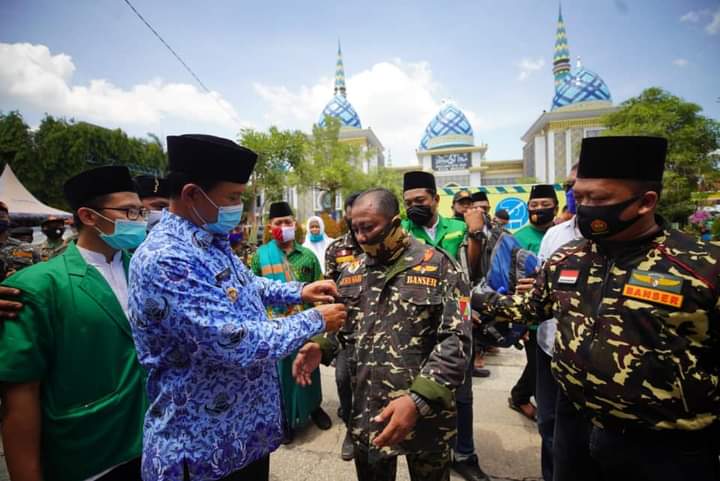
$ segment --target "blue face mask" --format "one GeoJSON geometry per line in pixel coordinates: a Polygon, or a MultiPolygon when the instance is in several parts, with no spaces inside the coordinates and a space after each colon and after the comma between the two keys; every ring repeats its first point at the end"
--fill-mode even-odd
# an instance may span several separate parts
{"type": "Polygon", "coordinates": [[[572,215],[576,214],[576,203],[574,195],[574,191],[572,188],[565,192],[566,198],[566,202],[568,210],[572,215]]]}
{"type": "Polygon", "coordinates": [[[97,214],[114,224],[114,231],[111,235],[100,232],[100,237],[107,245],[116,250],[131,249],[137,248],[145,239],[147,232],[147,223],[143,221],[117,220],[113,221],[99,214],[97,214]]]}
{"type": "Polygon", "coordinates": [[[217,221],[209,224],[198,212],[193,205],[193,210],[198,217],[205,223],[202,227],[205,230],[213,234],[227,234],[235,228],[241,222],[244,207],[243,203],[232,206],[218,206],[209,198],[205,192],[201,190],[206,199],[216,208],[218,209],[217,221]]]}
{"type": "Polygon", "coordinates": [[[322,233],[315,234],[311,233],[310,236],[310,241],[315,243],[320,242],[322,241],[324,237],[322,233]]]}

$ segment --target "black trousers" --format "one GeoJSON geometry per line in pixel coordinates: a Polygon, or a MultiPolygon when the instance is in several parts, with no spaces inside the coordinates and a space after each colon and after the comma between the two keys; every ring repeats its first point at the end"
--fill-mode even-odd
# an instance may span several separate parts
{"type": "Polygon", "coordinates": [[[665,432],[635,429],[622,432],[618,430],[598,428],[578,412],[561,392],[557,404],[554,447],[554,481],[720,481],[719,445],[720,437],[720,426],[716,425],[698,432],[674,431],[665,432]]]}
{"type": "Polygon", "coordinates": [[[141,458],[136,458],[115,468],[98,479],[97,481],[142,481],[141,476],[141,458]]]}
{"type": "MultiPolygon", "coordinates": [[[[218,481],[269,481],[269,455],[248,465],[242,469],[234,472],[227,476],[219,479],[218,481]]],[[[186,470],[184,477],[184,481],[192,481],[186,470]]]]}
{"type": "Polygon", "coordinates": [[[517,405],[526,404],[530,403],[531,397],[535,396],[536,380],[536,360],[537,330],[529,330],[529,340],[524,342],[524,346],[526,355],[527,362],[521,376],[511,391],[511,397],[513,402],[517,405]]]}
{"type": "Polygon", "coordinates": [[[551,362],[552,358],[545,353],[539,346],[537,346],[536,357],[536,365],[537,369],[536,380],[537,381],[535,395],[537,406],[537,424],[539,433],[541,437],[541,461],[542,473],[544,481],[552,481],[553,475],[553,444],[555,424],[555,413],[559,386],[552,375],[551,368],[551,362]]]}
{"type": "Polygon", "coordinates": [[[353,391],[352,390],[352,376],[349,358],[351,354],[352,346],[346,346],[340,350],[336,358],[335,371],[335,377],[340,405],[340,411],[341,417],[345,424],[348,425],[352,410],[353,391]]]}

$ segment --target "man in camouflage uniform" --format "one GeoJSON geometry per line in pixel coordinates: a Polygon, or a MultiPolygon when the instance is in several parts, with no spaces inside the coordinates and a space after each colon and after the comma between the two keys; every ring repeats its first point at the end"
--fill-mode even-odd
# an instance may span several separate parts
{"type": "Polygon", "coordinates": [[[655,213],[659,197],[667,145],[665,139],[650,137],[601,137],[584,139],[574,191],[577,202],[577,224],[585,239],[573,241],[558,249],[546,263],[526,296],[504,297],[494,294],[473,296],[473,307],[487,315],[512,321],[558,319],[552,369],[561,389],[556,409],[554,449],[554,480],[612,481],[619,480],[720,480],[718,453],[720,405],[720,261],[720,246],[709,244],[670,228],[655,213]]]}
{"type": "MultiPolygon", "coordinates": [[[[355,239],[351,229],[351,211],[353,203],[359,194],[355,193],[347,197],[345,204],[345,220],[349,231],[331,243],[328,247],[325,254],[325,278],[337,281],[343,266],[355,261],[362,252],[355,239]]],[[[350,364],[349,360],[352,356],[353,346],[345,343],[337,354],[335,361],[335,377],[340,403],[338,415],[348,427],[352,406],[352,392],[350,364]]],[[[354,451],[350,430],[348,429],[341,448],[341,459],[348,461],[353,459],[354,451]]]]}
{"type": "Polygon", "coordinates": [[[0,279],[4,280],[17,271],[41,261],[40,252],[30,244],[11,237],[9,212],[6,204],[0,202],[0,279]]]}
{"type": "Polygon", "coordinates": [[[66,242],[63,239],[63,235],[65,231],[65,224],[64,219],[54,216],[49,216],[41,225],[41,229],[46,238],[40,246],[40,254],[43,261],[46,261],[55,257],[63,252],[67,246],[66,242]]]}
{"type": "Polygon", "coordinates": [[[351,208],[359,193],[349,195],[345,202],[345,221],[347,224],[348,232],[336,239],[328,246],[325,256],[325,279],[337,280],[341,270],[344,265],[355,260],[362,252],[357,243],[352,233],[350,224],[351,222],[351,208]]]}
{"type": "MultiPolygon", "coordinates": [[[[412,481],[449,481],[450,448],[457,429],[454,391],[462,383],[470,352],[470,315],[466,284],[456,263],[444,253],[415,240],[401,228],[397,199],[385,189],[375,189],[361,194],[353,206],[353,230],[364,253],[358,260],[344,267],[338,280],[340,299],[348,307],[348,319],[352,329],[345,339],[355,345],[354,405],[350,422],[355,449],[354,457],[358,479],[362,481],[395,480],[397,455],[406,455],[412,481]]],[[[303,348],[294,367],[296,378],[302,385],[307,379],[307,372],[319,362],[320,346],[312,342],[303,348]]],[[[326,362],[331,350],[326,343],[323,350],[326,362]]]]}

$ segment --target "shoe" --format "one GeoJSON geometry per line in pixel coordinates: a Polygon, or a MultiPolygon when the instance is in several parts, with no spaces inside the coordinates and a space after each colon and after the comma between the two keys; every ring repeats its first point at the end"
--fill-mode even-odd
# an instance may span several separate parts
{"type": "Polygon", "coordinates": [[[488,475],[483,472],[479,465],[478,459],[476,455],[473,455],[462,461],[454,460],[451,466],[452,469],[467,481],[491,481],[488,475]]]}
{"type": "Polygon", "coordinates": [[[341,459],[345,461],[351,461],[354,456],[354,446],[350,434],[349,430],[348,430],[342,444],[341,453],[341,459]]]}
{"type": "Polygon", "coordinates": [[[472,376],[475,377],[482,378],[486,378],[490,376],[490,371],[487,369],[474,367],[473,369],[472,376]]]}
{"type": "Polygon", "coordinates": [[[536,408],[533,404],[529,402],[525,404],[518,404],[513,401],[510,396],[508,399],[508,404],[511,409],[518,412],[533,422],[537,422],[536,415],[536,408]]]}
{"type": "Polygon", "coordinates": [[[319,429],[324,430],[329,430],[332,426],[332,422],[328,414],[319,406],[316,410],[311,413],[311,418],[314,423],[319,429]]]}

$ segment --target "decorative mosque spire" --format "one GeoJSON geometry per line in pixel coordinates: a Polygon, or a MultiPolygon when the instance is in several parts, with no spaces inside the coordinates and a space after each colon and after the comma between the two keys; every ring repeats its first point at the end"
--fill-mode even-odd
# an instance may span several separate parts
{"type": "Polygon", "coordinates": [[[555,46],[553,61],[553,71],[555,79],[555,84],[556,88],[559,86],[565,76],[569,74],[571,70],[571,62],[567,37],[565,26],[562,14],[562,9],[560,4],[559,9],[559,14],[557,26],[555,46]]]}
{"type": "Polygon", "coordinates": [[[340,40],[338,40],[338,50],[336,67],[335,82],[335,89],[334,91],[335,95],[341,95],[342,97],[346,97],[346,90],[345,75],[344,66],[342,58],[342,53],[341,49],[340,40]]]}

